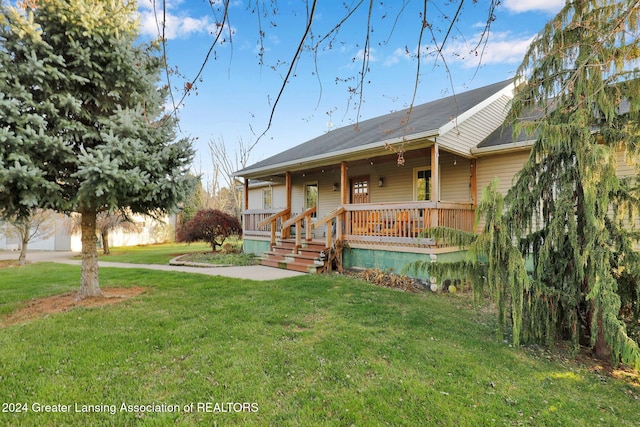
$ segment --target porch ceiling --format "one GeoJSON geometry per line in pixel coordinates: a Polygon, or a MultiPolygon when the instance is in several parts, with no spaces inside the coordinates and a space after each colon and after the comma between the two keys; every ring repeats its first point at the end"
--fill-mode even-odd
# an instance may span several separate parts
{"type": "MultiPolygon", "coordinates": [[[[359,166],[369,164],[372,162],[379,163],[397,162],[397,151],[393,151],[400,148],[400,144],[397,143],[386,146],[379,146],[367,151],[361,150],[357,152],[321,158],[314,161],[308,161],[284,164],[252,170],[251,172],[238,175],[251,179],[264,179],[272,181],[284,180],[286,170],[293,173],[312,173],[330,170],[340,167],[341,161],[347,161],[349,166],[359,166]]],[[[415,150],[429,148],[435,143],[430,139],[422,139],[405,142],[405,153],[409,153],[415,150]]]]}

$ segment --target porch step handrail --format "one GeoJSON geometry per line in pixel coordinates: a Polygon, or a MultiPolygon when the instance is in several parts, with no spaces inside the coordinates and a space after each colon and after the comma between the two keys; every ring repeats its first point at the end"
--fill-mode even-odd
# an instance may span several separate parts
{"type": "Polygon", "coordinates": [[[345,211],[345,206],[340,206],[329,213],[323,217],[315,221],[311,225],[311,227],[316,228],[327,223],[326,232],[326,246],[331,247],[333,239],[332,238],[332,228],[328,224],[331,221],[335,218],[337,222],[336,231],[336,239],[342,239],[342,223],[344,218],[343,215],[345,211]]]}
{"type": "MultiPolygon", "coordinates": [[[[273,248],[276,244],[276,239],[277,223],[278,219],[282,218],[290,214],[291,208],[286,208],[274,214],[257,224],[258,227],[262,227],[270,225],[270,248],[273,248]]],[[[285,230],[283,227],[281,234],[285,234],[285,230]]]]}
{"type": "Polygon", "coordinates": [[[278,219],[290,213],[290,208],[286,208],[276,213],[265,219],[257,224],[257,227],[263,227],[269,224],[270,223],[274,222],[278,219]]]}
{"type": "Polygon", "coordinates": [[[311,215],[316,212],[316,205],[310,208],[283,223],[282,225],[283,235],[286,231],[287,236],[289,227],[296,225],[296,250],[300,247],[302,243],[301,238],[301,231],[302,221],[305,221],[306,229],[306,240],[312,240],[311,233],[311,215]]]}
{"type": "Polygon", "coordinates": [[[301,221],[306,217],[309,216],[309,217],[316,211],[316,207],[314,206],[299,214],[289,219],[285,222],[282,224],[282,228],[290,227],[296,224],[296,222],[301,221]]]}
{"type": "Polygon", "coordinates": [[[344,213],[345,209],[343,206],[340,207],[333,210],[322,218],[318,219],[312,223],[312,227],[316,228],[326,223],[327,223],[337,216],[343,213],[344,213]]]}
{"type": "Polygon", "coordinates": [[[298,229],[296,244],[299,248],[304,246],[305,224],[307,240],[312,232],[320,227],[324,228],[327,247],[331,247],[335,240],[344,240],[356,245],[372,246],[425,247],[441,248],[450,247],[445,243],[421,236],[424,230],[436,226],[447,227],[470,232],[475,231],[475,204],[464,202],[406,201],[402,202],[354,204],[339,204],[329,213],[317,219],[311,218],[312,208],[290,219],[292,215],[289,210],[260,210],[244,211],[247,235],[266,238],[271,234],[272,245],[277,244],[276,239],[288,237],[292,225],[297,225],[298,229]],[[258,220],[261,227],[257,228],[258,220]]]}

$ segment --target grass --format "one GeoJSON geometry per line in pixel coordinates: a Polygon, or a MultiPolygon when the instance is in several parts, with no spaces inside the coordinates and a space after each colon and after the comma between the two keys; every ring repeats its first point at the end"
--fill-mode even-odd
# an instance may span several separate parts
{"type": "MultiPolygon", "coordinates": [[[[303,276],[268,283],[179,273],[131,269],[100,268],[101,286],[145,286],[149,292],[119,305],[92,309],[79,309],[0,329],[0,403],[26,403],[27,413],[0,413],[0,424],[27,426],[102,425],[186,426],[193,425],[355,426],[392,425],[535,425],[540,426],[637,425],[640,390],[637,380],[623,380],[604,375],[600,371],[539,349],[515,348],[495,340],[495,322],[490,314],[470,308],[467,296],[410,294],[377,287],[345,277],[303,276]],[[37,404],[66,405],[82,410],[83,405],[114,405],[114,413],[70,413],[36,412],[37,404]],[[122,405],[178,405],[174,413],[123,412],[122,405]],[[258,411],[217,412],[230,401],[258,411]]],[[[77,289],[80,271],[77,266],[37,264],[0,270],[0,314],[8,312],[33,297],[77,289]]]]}
{"type": "Polygon", "coordinates": [[[202,243],[193,243],[189,244],[183,243],[168,243],[162,244],[143,246],[116,247],[110,248],[111,255],[102,255],[100,249],[98,252],[101,260],[111,262],[124,262],[138,264],[168,264],[171,259],[177,256],[190,253],[200,253],[212,250],[209,245],[202,243]]]}
{"type": "Polygon", "coordinates": [[[223,265],[246,266],[255,265],[258,263],[258,259],[255,255],[247,253],[240,253],[236,254],[232,253],[227,254],[206,252],[207,253],[190,253],[185,255],[180,258],[180,261],[187,262],[200,263],[218,265],[223,265]]]}
{"type": "MultiPolygon", "coordinates": [[[[99,256],[101,260],[111,262],[124,262],[138,264],[168,264],[170,260],[180,255],[184,255],[181,260],[200,263],[207,263],[215,265],[234,265],[239,266],[256,265],[256,258],[251,254],[228,254],[212,253],[210,246],[204,243],[193,243],[189,244],[181,243],[168,243],[162,244],[143,246],[118,247],[110,248],[112,254],[108,255],[102,255],[99,250],[99,256]]],[[[242,247],[241,241],[228,239],[230,243],[237,247],[242,247]]]]}

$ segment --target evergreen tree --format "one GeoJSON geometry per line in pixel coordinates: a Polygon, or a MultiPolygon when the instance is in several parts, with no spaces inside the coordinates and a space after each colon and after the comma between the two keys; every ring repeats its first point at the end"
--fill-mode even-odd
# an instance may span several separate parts
{"type": "Polygon", "coordinates": [[[552,346],[557,340],[570,339],[576,352],[581,344],[591,347],[597,356],[640,366],[639,344],[629,338],[621,313],[621,304],[634,311],[637,323],[640,304],[640,256],[633,250],[638,238],[636,216],[640,211],[640,81],[637,66],[640,55],[637,20],[640,12],[640,5],[636,0],[571,1],[548,23],[530,47],[518,72],[521,82],[511,108],[509,122],[514,125],[514,139],[524,132],[536,138],[529,158],[503,201],[494,184],[485,193],[477,213],[486,217],[483,233],[475,237],[440,229],[432,231],[434,235],[470,245],[470,259],[455,265],[423,266],[440,275],[452,270],[463,271],[474,281],[474,291],[481,293],[487,289],[497,305],[501,325],[511,318],[514,342],[545,342],[552,346]],[[617,176],[619,160],[636,169],[632,177],[617,176]],[[533,267],[526,272],[525,260],[531,260],[533,267]]]}
{"type": "Polygon", "coordinates": [[[506,198],[511,235],[521,237],[521,252],[533,260],[532,287],[524,302],[525,338],[543,338],[550,342],[559,337],[569,337],[577,350],[581,342],[592,347],[597,355],[639,364],[640,360],[638,345],[628,338],[624,324],[620,318],[621,292],[631,285],[635,288],[635,305],[637,309],[639,284],[635,278],[640,270],[639,258],[632,248],[633,215],[640,211],[636,176],[626,178],[617,176],[618,158],[628,161],[637,168],[640,138],[640,70],[632,68],[640,58],[637,22],[640,6],[637,1],[600,0],[593,2],[580,0],[569,2],[545,28],[531,46],[518,72],[527,82],[518,92],[512,105],[511,119],[516,122],[514,136],[522,130],[538,135],[529,159],[506,198]],[[538,119],[526,118],[532,110],[538,119]],[[539,304],[541,297],[547,304],[539,304]]]}
{"type": "Polygon", "coordinates": [[[50,208],[60,212],[79,212],[82,217],[82,284],[79,297],[100,295],[96,245],[96,217],[99,212],[128,207],[133,213],[163,214],[173,210],[195,181],[186,174],[193,155],[189,140],[176,140],[174,119],[162,114],[165,92],[158,85],[162,62],[155,45],[137,44],[136,2],[123,0],[103,1],[77,0],[32,0],[24,2],[20,8],[0,4],[0,215],[26,217],[35,207],[50,208]]]}

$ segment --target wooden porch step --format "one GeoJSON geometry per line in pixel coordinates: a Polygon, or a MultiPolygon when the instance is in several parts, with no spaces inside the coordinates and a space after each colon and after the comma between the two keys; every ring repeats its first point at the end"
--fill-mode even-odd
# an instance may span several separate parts
{"type": "Polygon", "coordinates": [[[316,273],[323,267],[317,265],[311,261],[312,262],[302,261],[295,261],[279,260],[271,258],[261,258],[260,263],[261,265],[270,267],[279,268],[307,273],[316,273]]]}
{"type": "Polygon", "coordinates": [[[289,238],[287,239],[279,239],[277,243],[278,246],[289,247],[295,247],[296,245],[296,240],[294,239],[289,238]]]}
{"type": "Polygon", "coordinates": [[[324,241],[303,241],[302,247],[296,249],[295,239],[281,239],[269,252],[264,252],[264,256],[260,260],[261,265],[280,268],[307,273],[316,273],[323,267],[315,264],[319,259],[320,253],[325,247],[324,241]]]}
{"type": "Polygon", "coordinates": [[[315,251],[308,251],[300,250],[298,254],[292,254],[286,255],[296,259],[315,260],[319,259],[319,257],[320,253],[315,251]]]}
{"type": "Polygon", "coordinates": [[[307,273],[313,274],[317,273],[322,266],[317,266],[313,264],[310,264],[302,262],[292,261],[294,262],[286,262],[286,269],[289,270],[307,273]]]}
{"type": "Polygon", "coordinates": [[[326,247],[326,242],[318,240],[313,240],[309,241],[303,241],[301,249],[313,251],[320,251],[326,247]]]}
{"type": "Polygon", "coordinates": [[[284,260],[278,260],[271,258],[261,258],[260,261],[260,265],[266,266],[270,267],[281,268],[281,263],[284,263],[284,260]]]}
{"type": "Polygon", "coordinates": [[[294,252],[293,248],[290,248],[278,246],[274,246],[271,251],[268,252],[268,253],[286,256],[287,255],[294,253],[294,252]]]}

